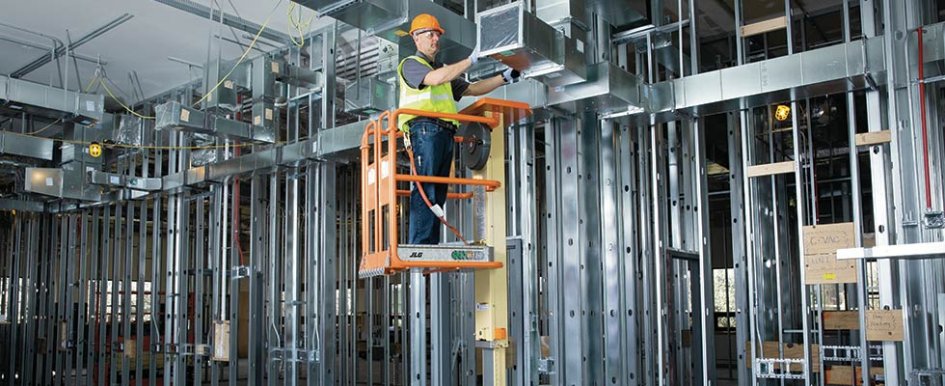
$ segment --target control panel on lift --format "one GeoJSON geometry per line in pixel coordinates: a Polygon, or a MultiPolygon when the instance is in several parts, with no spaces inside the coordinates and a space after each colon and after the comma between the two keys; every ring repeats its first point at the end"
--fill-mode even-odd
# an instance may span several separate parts
{"type": "MultiPolygon", "coordinates": [[[[366,125],[361,141],[362,203],[362,252],[358,275],[363,278],[391,274],[413,268],[435,271],[467,270],[500,268],[503,263],[494,261],[492,246],[466,241],[457,228],[451,225],[440,215],[442,223],[452,230],[461,241],[436,245],[415,245],[402,243],[401,215],[409,206],[408,199],[411,189],[420,189],[426,183],[447,184],[451,187],[479,187],[478,192],[450,192],[446,197],[451,200],[461,200],[469,205],[484,205],[486,197],[473,197],[477,194],[490,194],[501,186],[502,181],[473,178],[421,176],[414,173],[412,150],[403,141],[404,133],[397,128],[398,115],[404,114],[459,121],[462,126],[454,140],[461,145],[455,155],[463,158],[463,163],[472,169],[481,169],[488,160],[492,130],[500,130],[530,113],[528,105],[524,103],[490,98],[483,98],[457,114],[434,113],[408,109],[385,111],[366,125]]],[[[476,216],[488,216],[488,211],[471,209],[476,216]]]]}

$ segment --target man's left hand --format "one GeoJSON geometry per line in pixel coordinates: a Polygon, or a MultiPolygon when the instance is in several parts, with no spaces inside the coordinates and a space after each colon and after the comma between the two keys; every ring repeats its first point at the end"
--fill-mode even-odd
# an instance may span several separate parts
{"type": "Polygon", "coordinates": [[[510,84],[515,82],[519,79],[521,75],[519,71],[512,68],[509,68],[502,72],[503,78],[506,84],[510,84]]]}

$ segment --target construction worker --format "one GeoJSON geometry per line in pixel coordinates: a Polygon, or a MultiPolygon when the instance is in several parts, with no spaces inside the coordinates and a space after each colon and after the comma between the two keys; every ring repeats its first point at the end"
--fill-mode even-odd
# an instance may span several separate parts
{"type": "MultiPolygon", "coordinates": [[[[510,68],[497,75],[471,83],[459,77],[478,61],[479,49],[478,43],[468,58],[446,66],[436,60],[440,38],[445,32],[435,17],[428,14],[419,14],[412,21],[409,32],[417,48],[417,53],[402,60],[397,68],[400,86],[399,107],[445,113],[457,113],[456,102],[463,96],[477,96],[487,94],[502,85],[514,82],[520,75],[518,71],[510,68]]],[[[453,154],[454,138],[459,122],[452,120],[435,119],[410,115],[399,115],[398,126],[409,135],[418,175],[445,177],[449,175],[453,154]]],[[[440,228],[438,218],[442,216],[447,192],[446,184],[421,184],[432,206],[432,211],[420,195],[416,185],[412,186],[410,202],[409,244],[438,244],[440,240],[440,228]]]]}

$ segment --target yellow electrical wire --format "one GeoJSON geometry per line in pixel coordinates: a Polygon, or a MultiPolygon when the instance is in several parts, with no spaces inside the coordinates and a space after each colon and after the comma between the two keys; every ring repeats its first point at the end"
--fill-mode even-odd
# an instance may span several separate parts
{"type": "Polygon", "coordinates": [[[290,34],[289,37],[293,44],[300,48],[304,47],[305,38],[304,35],[304,29],[308,28],[316,16],[314,13],[307,21],[303,22],[301,13],[297,20],[291,15],[297,4],[292,2],[288,8],[286,13],[289,23],[295,28],[299,35],[299,40],[296,42],[294,35],[290,34]]]}
{"type": "Polygon", "coordinates": [[[195,107],[212,95],[227,79],[245,59],[258,40],[262,33],[267,27],[276,8],[273,8],[273,12],[269,14],[263,24],[239,59],[227,73],[221,78],[217,84],[192,105],[195,107]]]}
{"type": "Polygon", "coordinates": [[[51,123],[40,129],[32,132],[26,133],[17,133],[17,134],[30,136],[34,136],[54,125],[61,122],[63,118],[59,118],[57,119],[51,123]]]}
{"type": "MultiPolygon", "coordinates": [[[[193,146],[169,146],[147,145],[117,144],[113,143],[109,144],[102,144],[103,147],[120,148],[130,148],[150,150],[205,150],[242,147],[248,147],[256,145],[283,145],[289,142],[279,141],[269,144],[244,143],[232,144],[224,144],[193,146]]],[[[76,145],[87,146],[91,144],[91,141],[84,141],[61,139],[60,142],[76,145]]],[[[39,137],[37,138],[50,139],[45,137],[39,137]]],[[[22,135],[33,136],[26,134],[20,134],[22,135]]]]}
{"type": "Polygon", "coordinates": [[[87,93],[91,88],[94,83],[95,85],[95,81],[99,79],[99,72],[97,69],[94,77],[90,79],[90,81],[86,86],[83,91],[87,93]]]}
{"type": "MultiPolygon", "coordinates": [[[[296,3],[291,2],[286,12],[286,16],[290,26],[296,27],[296,22],[292,15],[296,3]]],[[[289,36],[292,43],[297,47],[304,46],[304,38],[301,43],[296,40],[294,34],[289,33],[289,36]]]]}
{"type": "Polygon", "coordinates": [[[146,116],[138,113],[120,101],[112,92],[107,85],[103,77],[98,81],[103,87],[109,96],[123,108],[128,112],[135,116],[144,119],[153,120],[156,118],[153,116],[146,116]]]}

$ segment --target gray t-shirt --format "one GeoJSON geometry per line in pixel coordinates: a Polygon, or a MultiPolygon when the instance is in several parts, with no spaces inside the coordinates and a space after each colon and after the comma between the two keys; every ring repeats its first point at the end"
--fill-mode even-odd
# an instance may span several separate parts
{"type": "MultiPolygon", "coordinates": [[[[421,90],[427,86],[422,83],[426,75],[432,70],[430,68],[413,58],[408,58],[403,64],[402,75],[406,84],[413,88],[421,90]]],[[[455,101],[459,101],[465,91],[469,86],[468,82],[461,78],[456,78],[451,81],[451,85],[453,96],[455,101]]],[[[443,64],[434,60],[431,65],[434,69],[441,68],[443,64]]],[[[429,59],[419,52],[415,54],[428,60],[429,63],[429,59]]]]}

